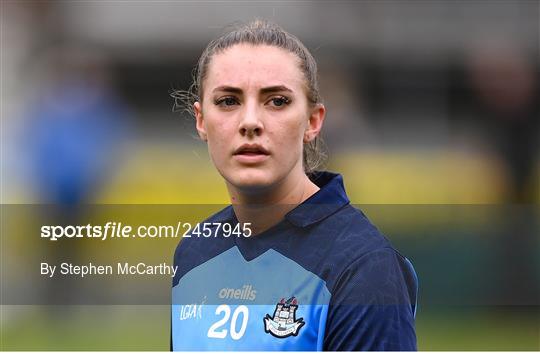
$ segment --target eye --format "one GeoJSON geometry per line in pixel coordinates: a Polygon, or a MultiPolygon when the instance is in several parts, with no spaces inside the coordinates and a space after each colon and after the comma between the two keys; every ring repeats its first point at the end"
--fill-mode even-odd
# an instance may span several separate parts
{"type": "Polygon", "coordinates": [[[232,106],[238,104],[238,102],[236,98],[232,96],[228,96],[215,100],[215,104],[219,106],[227,107],[232,106]]]}
{"type": "Polygon", "coordinates": [[[279,96],[271,98],[270,102],[276,107],[281,107],[289,104],[290,102],[290,100],[286,97],[282,96],[279,96]]]}

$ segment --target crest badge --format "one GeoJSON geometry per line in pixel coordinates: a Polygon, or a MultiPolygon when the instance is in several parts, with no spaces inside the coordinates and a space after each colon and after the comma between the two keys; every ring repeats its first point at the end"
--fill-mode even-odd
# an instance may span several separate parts
{"type": "Polygon", "coordinates": [[[265,332],[279,338],[285,338],[291,336],[297,336],[300,330],[305,323],[302,318],[296,320],[296,312],[298,308],[298,303],[296,298],[293,296],[286,301],[283,297],[277,305],[272,316],[271,317],[268,313],[264,319],[265,332]]]}

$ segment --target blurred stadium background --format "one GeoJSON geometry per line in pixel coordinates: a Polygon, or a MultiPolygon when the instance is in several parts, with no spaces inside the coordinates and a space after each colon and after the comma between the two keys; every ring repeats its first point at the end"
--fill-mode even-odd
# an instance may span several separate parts
{"type": "MultiPolygon", "coordinates": [[[[319,64],[322,92],[328,111],[323,134],[330,154],[328,169],[342,172],[352,202],[365,206],[368,215],[414,263],[420,278],[421,291],[417,325],[419,350],[540,350],[540,328],[538,290],[540,282],[540,241],[538,225],[540,191],[539,126],[540,70],[539,1],[348,1],[322,2],[72,1],[7,1],[1,1],[1,79],[2,83],[1,138],[2,205],[53,203],[68,208],[81,204],[228,204],[226,189],[211,163],[204,144],[195,138],[194,122],[187,115],[173,112],[172,89],[188,89],[192,70],[205,45],[229,24],[259,17],[273,20],[301,39],[311,49],[319,64]],[[499,217],[483,217],[488,208],[527,210],[499,217]],[[446,216],[438,221],[415,211],[427,209],[446,216]]],[[[51,307],[2,305],[2,350],[45,350],[168,350],[169,314],[167,306],[74,306],[68,321],[51,307]]]]}

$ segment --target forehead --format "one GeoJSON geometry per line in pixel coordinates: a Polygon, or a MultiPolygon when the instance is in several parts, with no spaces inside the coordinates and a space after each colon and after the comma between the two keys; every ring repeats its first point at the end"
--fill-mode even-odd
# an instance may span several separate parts
{"type": "Polygon", "coordinates": [[[239,87],[243,89],[256,88],[274,85],[284,85],[294,90],[300,90],[303,86],[303,74],[300,68],[299,59],[296,55],[281,48],[265,45],[238,44],[218,54],[215,54],[211,59],[205,81],[205,91],[211,91],[213,87],[224,85],[239,87]]]}

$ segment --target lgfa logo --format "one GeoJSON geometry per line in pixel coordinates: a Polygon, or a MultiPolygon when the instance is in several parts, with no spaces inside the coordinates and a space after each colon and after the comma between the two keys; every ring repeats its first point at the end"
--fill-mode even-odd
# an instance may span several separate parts
{"type": "Polygon", "coordinates": [[[238,289],[230,288],[223,288],[219,291],[218,296],[222,299],[232,299],[251,300],[255,300],[257,291],[253,289],[253,285],[244,285],[243,287],[238,289]]]}

